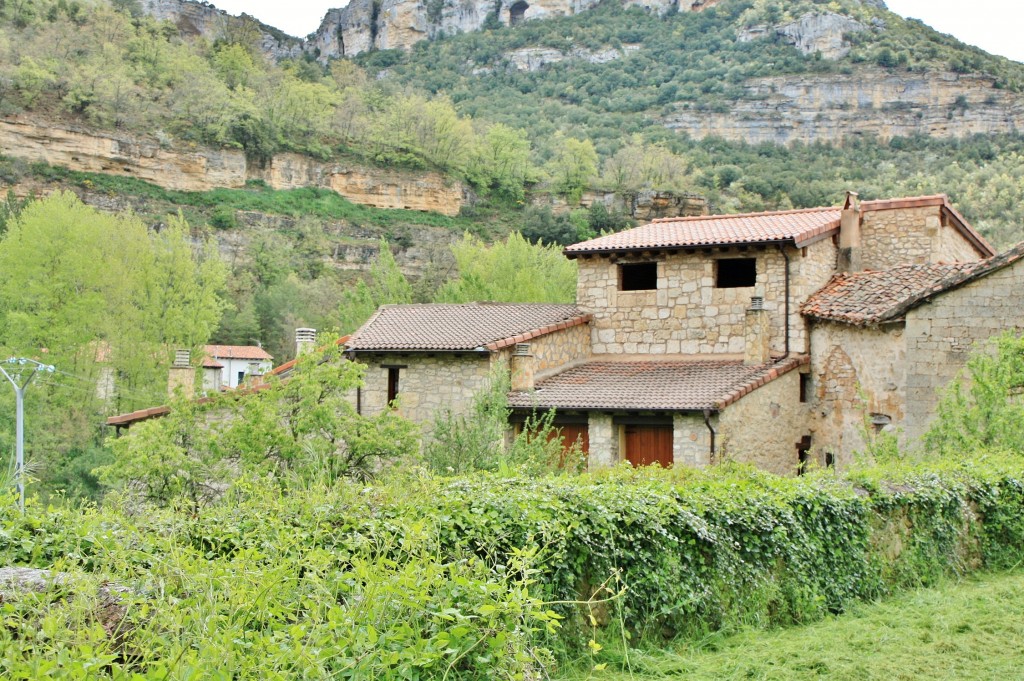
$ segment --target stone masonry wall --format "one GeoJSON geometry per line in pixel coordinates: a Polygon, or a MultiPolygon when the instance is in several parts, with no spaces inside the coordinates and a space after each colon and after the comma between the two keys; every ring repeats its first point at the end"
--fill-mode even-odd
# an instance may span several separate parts
{"type": "Polygon", "coordinates": [[[619,452],[620,447],[619,436],[619,427],[613,424],[612,416],[607,414],[591,413],[588,418],[589,453],[588,460],[588,469],[594,470],[619,464],[620,459],[619,452]]]}
{"type": "MultiPolygon", "coordinates": [[[[794,475],[798,463],[797,444],[803,436],[810,435],[806,405],[799,403],[799,372],[794,370],[755,390],[722,411],[717,420],[717,437],[715,463],[728,460],[752,464],[763,470],[780,475],[794,475]]],[[[812,441],[812,448],[817,449],[817,442],[812,441]]]]}
{"type": "Polygon", "coordinates": [[[863,269],[887,269],[898,265],[934,262],[969,261],[980,259],[979,253],[951,226],[943,224],[940,206],[929,207],[872,211],[863,213],[861,232],[862,239],[861,264],[863,269]]]}
{"type": "MultiPolygon", "coordinates": [[[[778,355],[784,353],[785,261],[777,249],[742,251],[731,249],[723,252],[648,256],[625,255],[614,258],[580,258],[577,299],[579,306],[594,315],[592,334],[594,354],[684,354],[742,354],[744,347],[744,317],[752,296],[761,295],[770,314],[772,351],[778,355]],[[737,288],[715,288],[716,259],[756,257],[756,286],[737,288]],[[619,291],[618,263],[658,261],[658,290],[619,291]]],[[[826,282],[834,269],[835,248],[827,238],[808,247],[806,255],[799,249],[789,248],[791,288],[790,312],[791,350],[798,351],[806,345],[805,325],[798,312],[799,303],[826,282]]]]}
{"type": "Polygon", "coordinates": [[[489,353],[387,354],[358,354],[357,360],[367,365],[362,392],[362,412],[365,416],[378,414],[386,408],[388,369],[382,365],[401,366],[399,377],[398,410],[401,415],[419,424],[425,438],[430,436],[435,415],[446,408],[457,414],[466,413],[474,395],[486,387],[491,366],[489,353]]]}
{"type": "Polygon", "coordinates": [[[841,467],[850,463],[854,452],[864,448],[865,417],[873,413],[888,415],[896,430],[904,426],[907,401],[907,349],[906,334],[902,324],[863,328],[829,322],[815,322],[811,331],[811,366],[810,405],[812,412],[813,446],[816,453],[832,452],[837,455],[836,463],[841,467]]]}
{"type": "Polygon", "coordinates": [[[1024,308],[1021,304],[1021,293],[1024,289],[1024,260],[969,284],[936,297],[929,303],[908,312],[906,325],[907,345],[907,406],[905,422],[906,437],[912,441],[924,434],[930,422],[942,391],[964,367],[971,351],[982,346],[987,339],[1007,331],[1021,332],[1024,328],[1024,308]]]}
{"type": "Polygon", "coordinates": [[[588,324],[583,324],[547,334],[530,340],[531,352],[534,357],[534,370],[537,375],[549,374],[554,372],[560,367],[587,359],[590,355],[591,332],[588,324]]]}
{"type": "Polygon", "coordinates": [[[705,423],[702,415],[676,413],[673,417],[673,466],[678,467],[693,467],[702,468],[711,464],[710,449],[710,433],[705,423]]]}

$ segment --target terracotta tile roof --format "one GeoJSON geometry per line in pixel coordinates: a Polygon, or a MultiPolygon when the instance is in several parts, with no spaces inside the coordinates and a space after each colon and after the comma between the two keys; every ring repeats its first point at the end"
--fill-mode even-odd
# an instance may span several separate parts
{"type": "Polygon", "coordinates": [[[574,367],[537,383],[533,392],[513,392],[509,394],[509,405],[514,408],[609,410],[700,411],[704,409],[719,410],[734,402],[755,389],[808,362],[808,357],[800,356],[761,365],[746,366],[739,360],[621,361],[594,361],[574,367]]]}
{"type": "MultiPolygon", "coordinates": [[[[298,361],[298,357],[293,359],[278,366],[268,373],[267,376],[286,376],[298,361]]],[[[335,345],[342,346],[346,345],[352,335],[345,335],[336,340],[335,345]]],[[[319,347],[318,351],[324,349],[319,347]]]]}
{"type": "Polygon", "coordinates": [[[224,365],[212,358],[208,356],[204,356],[202,362],[202,367],[211,369],[224,368],[224,365]]]}
{"type": "Polygon", "coordinates": [[[524,304],[479,302],[463,304],[419,304],[382,306],[352,337],[347,345],[349,350],[368,351],[410,350],[415,351],[471,351],[481,349],[494,350],[554,331],[589,322],[591,317],[572,304],[524,304]]]}
{"type": "Polygon", "coordinates": [[[791,242],[800,247],[819,237],[839,228],[842,211],[838,206],[797,210],[730,215],[686,217],[661,219],[639,227],[568,246],[564,252],[569,258],[584,253],[630,251],[638,250],[762,243],[782,243],[791,242]]]}
{"type": "Polygon", "coordinates": [[[261,347],[257,346],[205,345],[204,352],[209,356],[218,359],[267,360],[274,358],[261,347]]]}
{"type": "Polygon", "coordinates": [[[933,297],[985,276],[1024,258],[1024,242],[1002,254],[985,260],[966,263],[907,265],[886,270],[836,274],[801,306],[801,313],[807,317],[861,325],[873,324],[900,319],[911,309],[933,297]]]}

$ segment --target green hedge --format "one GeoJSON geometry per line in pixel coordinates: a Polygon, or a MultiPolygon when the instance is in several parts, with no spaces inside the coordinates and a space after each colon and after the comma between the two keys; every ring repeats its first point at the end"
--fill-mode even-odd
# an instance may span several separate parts
{"type": "Polygon", "coordinates": [[[126,667],[156,673],[177,657],[183,669],[202,669],[202,659],[230,659],[241,677],[327,673],[374,678],[513,678],[545,660],[542,646],[571,648],[594,635],[591,626],[620,622],[636,633],[691,636],[742,625],[765,626],[810,621],[859,601],[973,570],[1008,568],[1024,560],[1024,462],[1010,458],[953,465],[879,469],[841,478],[827,473],[785,480],[744,468],[722,467],[709,472],[616,470],[577,478],[527,479],[484,476],[444,480],[413,473],[368,488],[356,484],[284,494],[256,481],[238,485],[223,502],[198,515],[109,503],[104,509],[32,508],[24,518],[9,509],[0,516],[0,559],[5,564],[52,568],[94,579],[110,579],[132,588],[137,608],[129,610],[131,649],[108,640],[81,612],[76,619],[47,602],[46,617],[57,617],[65,633],[49,639],[27,635],[39,627],[38,610],[14,610],[0,629],[0,669],[8,677],[26,676],[24,661],[53,657],[54,648],[82,642],[126,667]],[[608,578],[612,591],[625,590],[611,602],[588,606],[554,602],[587,600],[608,578]],[[561,639],[554,638],[550,609],[564,617],[561,639]]]}

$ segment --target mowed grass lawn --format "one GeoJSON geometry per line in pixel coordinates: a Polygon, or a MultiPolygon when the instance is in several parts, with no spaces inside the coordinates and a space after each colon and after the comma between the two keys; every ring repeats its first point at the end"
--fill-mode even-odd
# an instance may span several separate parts
{"type": "Polygon", "coordinates": [[[990,575],[907,593],[881,603],[863,604],[852,611],[811,625],[768,632],[749,632],[712,637],[697,643],[671,645],[667,650],[630,651],[628,657],[619,650],[602,650],[594,661],[608,663],[607,670],[567,672],[563,681],[589,679],[615,681],[675,678],[690,680],[788,680],[821,679],[888,681],[901,680],[970,680],[987,681],[1024,680],[1024,570],[1008,574],[990,575]]]}

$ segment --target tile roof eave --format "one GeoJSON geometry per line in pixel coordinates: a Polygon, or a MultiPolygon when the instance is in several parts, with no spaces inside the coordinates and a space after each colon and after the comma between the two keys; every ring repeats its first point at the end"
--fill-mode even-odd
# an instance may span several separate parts
{"type": "Polygon", "coordinates": [[[494,341],[483,346],[486,350],[495,351],[520,343],[523,343],[538,337],[577,326],[589,323],[593,319],[593,315],[588,313],[566,320],[528,331],[518,335],[494,341]]]}
{"type": "Polygon", "coordinates": [[[665,245],[641,247],[602,248],[571,251],[563,250],[563,255],[568,259],[574,259],[580,256],[584,256],[606,254],[611,255],[650,252],[663,252],[668,251],[691,250],[695,251],[699,250],[743,246],[766,246],[792,244],[800,248],[807,243],[798,243],[794,237],[789,237],[781,239],[754,241],[729,242],[700,244],[665,245]]]}
{"type": "Polygon", "coordinates": [[[736,389],[722,400],[715,403],[714,411],[720,411],[733,404],[758,388],[802,366],[810,365],[810,355],[797,355],[792,357],[780,359],[774,366],[761,376],[736,389]]]}

